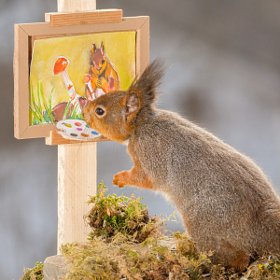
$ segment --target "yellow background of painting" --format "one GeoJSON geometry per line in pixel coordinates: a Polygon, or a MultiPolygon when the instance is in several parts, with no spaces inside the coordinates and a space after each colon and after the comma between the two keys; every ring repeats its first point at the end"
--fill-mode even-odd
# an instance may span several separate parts
{"type": "MultiPolygon", "coordinates": [[[[90,63],[90,58],[92,50],[92,44],[95,43],[98,49],[103,41],[105,52],[108,59],[118,74],[121,90],[127,90],[135,76],[135,63],[136,55],[135,32],[110,32],[108,33],[101,33],[76,36],[43,39],[35,41],[30,72],[30,89],[33,88],[36,102],[38,101],[36,96],[37,88],[37,82],[39,79],[42,83],[45,98],[47,101],[53,87],[54,89],[52,99],[52,108],[62,101],[69,101],[69,96],[62,77],[60,74],[56,75],[53,74],[53,67],[58,57],[63,56],[67,58],[71,62],[66,69],[70,79],[73,83],[76,91],[80,96],[85,96],[85,85],[83,82],[84,75],[89,73],[90,63]]],[[[33,123],[30,116],[30,124],[33,123]]]]}

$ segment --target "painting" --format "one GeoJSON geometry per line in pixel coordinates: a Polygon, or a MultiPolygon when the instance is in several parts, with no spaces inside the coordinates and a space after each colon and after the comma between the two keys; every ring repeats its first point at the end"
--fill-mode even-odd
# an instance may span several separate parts
{"type": "Polygon", "coordinates": [[[34,45],[30,71],[29,102],[29,125],[38,125],[50,123],[55,123],[60,133],[65,137],[81,139],[87,138],[92,138],[99,135],[93,131],[83,122],[82,109],[87,103],[110,91],[127,90],[129,86],[135,77],[135,61],[136,57],[135,48],[135,32],[130,31],[126,32],[112,32],[86,35],[44,39],[35,41],[34,45]]]}
{"type": "Polygon", "coordinates": [[[60,143],[72,143],[73,138],[85,140],[93,137],[92,141],[105,141],[101,137],[93,138],[98,135],[86,126],[82,116],[82,109],[87,103],[96,98],[111,91],[127,90],[133,79],[143,71],[149,63],[149,17],[139,17],[125,18],[119,17],[118,22],[90,23],[86,24],[82,21],[76,24],[68,21],[69,25],[53,26],[51,22],[24,24],[15,25],[14,76],[14,134],[16,138],[21,139],[45,137],[47,145],[56,145],[60,143]],[[61,135],[72,139],[67,142],[62,139],[61,135]]]}

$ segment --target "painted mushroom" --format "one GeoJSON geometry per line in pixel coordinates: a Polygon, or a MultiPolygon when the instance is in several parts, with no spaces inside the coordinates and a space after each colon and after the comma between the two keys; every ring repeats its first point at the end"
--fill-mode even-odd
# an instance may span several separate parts
{"type": "Polygon", "coordinates": [[[70,97],[71,102],[75,108],[76,103],[77,104],[79,104],[78,99],[81,96],[76,93],[73,83],[72,83],[66,70],[69,64],[70,63],[68,59],[64,57],[59,57],[56,61],[54,65],[53,71],[54,75],[61,74],[65,84],[67,90],[70,97]]]}

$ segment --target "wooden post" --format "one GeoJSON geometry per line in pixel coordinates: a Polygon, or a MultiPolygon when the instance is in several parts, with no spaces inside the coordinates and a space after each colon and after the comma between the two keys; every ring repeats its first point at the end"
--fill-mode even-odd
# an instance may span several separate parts
{"type": "MultiPolygon", "coordinates": [[[[70,242],[87,242],[88,234],[90,230],[84,223],[83,216],[85,214],[90,210],[86,202],[89,198],[88,195],[92,196],[96,194],[96,175],[97,171],[96,152],[96,143],[90,142],[84,143],[62,145],[58,145],[58,227],[57,246],[58,254],[60,254],[60,248],[62,244],[70,242]]],[[[58,12],[72,12],[92,10],[96,10],[96,0],[58,0],[58,12]]]]}
{"type": "Polygon", "coordinates": [[[91,11],[96,10],[96,0],[57,0],[58,13],[59,12],[70,12],[87,11],[91,11]]]}

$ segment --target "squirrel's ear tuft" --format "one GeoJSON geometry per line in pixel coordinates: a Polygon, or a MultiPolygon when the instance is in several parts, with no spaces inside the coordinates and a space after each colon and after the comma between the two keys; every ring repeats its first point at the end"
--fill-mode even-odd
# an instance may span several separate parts
{"type": "Polygon", "coordinates": [[[104,47],[103,40],[101,43],[101,47],[100,48],[103,55],[104,55],[104,49],[105,51],[104,47]]]}
{"type": "Polygon", "coordinates": [[[96,52],[96,44],[94,42],[92,45],[92,52],[96,52]]]}
{"type": "Polygon", "coordinates": [[[129,92],[139,92],[142,100],[143,106],[149,105],[154,102],[157,92],[156,93],[157,88],[160,84],[163,76],[164,74],[164,64],[162,60],[158,59],[156,59],[147,67],[139,78],[136,78],[129,88],[129,92]]]}

